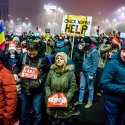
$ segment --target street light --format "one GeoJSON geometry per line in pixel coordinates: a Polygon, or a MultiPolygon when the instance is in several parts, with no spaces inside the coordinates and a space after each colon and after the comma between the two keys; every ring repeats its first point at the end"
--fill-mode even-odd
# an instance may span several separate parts
{"type": "Polygon", "coordinates": [[[108,17],[105,21],[107,24],[109,21],[108,17]]]}
{"type": "MultiPolygon", "coordinates": [[[[49,5],[44,5],[44,9],[45,9],[47,13],[46,17],[47,16],[49,15],[51,19],[48,20],[52,23],[51,24],[50,26],[49,23],[47,24],[48,28],[52,29],[50,28],[52,28],[53,35],[54,33],[55,35],[55,31],[58,31],[54,29],[57,29],[58,23],[60,23],[62,20],[62,18],[60,18],[64,16],[61,14],[64,14],[64,10],[60,7],[56,7],[58,6],[51,3],[47,4],[49,5]],[[58,17],[58,21],[57,19],[58,17]]],[[[61,25],[60,28],[61,30],[61,25]]]]}
{"type": "Polygon", "coordinates": [[[120,17],[121,19],[125,18],[125,6],[123,6],[119,8],[118,11],[120,13],[120,17]]]}
{"type": "Polygon", "coordinates": [[[115,23],[117,21],[114,17],[113,22],[115,23]]]}

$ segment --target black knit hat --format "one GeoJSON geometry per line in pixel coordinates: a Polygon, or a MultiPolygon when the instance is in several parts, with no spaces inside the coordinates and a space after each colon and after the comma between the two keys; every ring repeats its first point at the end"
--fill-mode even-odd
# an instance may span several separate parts
{"type": "Polygon", "coordinates": [[[85,43],[89,43],[89,44],[93,43],[92,39],[88,36],[85,36],[84,39],[85,43]]]}
{"type": "Polygon", "coordinates": [[[125,50],[125,46],[124,44],[121,48],[121,50],[125,50]]]}

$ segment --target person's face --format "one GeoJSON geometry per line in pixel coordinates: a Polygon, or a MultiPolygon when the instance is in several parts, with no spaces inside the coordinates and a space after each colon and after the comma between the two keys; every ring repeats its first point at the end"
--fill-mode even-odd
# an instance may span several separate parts
{"type": "Polygon", "coordinates": [[[25,40],[21,42],[23,43],[22,44],[26,46],[26,40],[25,40]]]}
{"type": "Polygon", "coordinates": [[[57,66],[61,67],[62,66],[63,66],[65,62],[62,56],[57,56],[55,61],[57,66]]]}
{"type": "Polygon", "coordinates": [[[47,35],[50,36],[50,32],[46,32],[47,35]]]}
{"type": "Polygon", "coordinates": [[[38,54],[38,51],[34,50],[35,51],[29,51],[28,49],[28,54],[31,58],[35,58],[38,54]]]}
{"type": "Polygon", "coordinates": [[[83,43],[79,43],[78,45],[78,49],[82,51],[84,49],[85,45],[84,41],[83,43]]]}
{"type": "Polygon", "coordinates": [[[15,50],[10,50],[10,54],[15,54],[15,50]]]}
{"type": "Polygon", "coordinates": [[[121,56],[120,54],[122,61],[125,61],[125,50],[121,50],[121,56]]]}

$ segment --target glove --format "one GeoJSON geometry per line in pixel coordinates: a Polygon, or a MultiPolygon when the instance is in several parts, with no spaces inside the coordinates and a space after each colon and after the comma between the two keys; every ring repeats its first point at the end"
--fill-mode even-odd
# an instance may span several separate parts
{"type": "Polygon", "coordinates": [[[17,93],[20,94],[21,94],[21,90],[20,79],[17,81],[16,80],[16,85],[17,93]]]}

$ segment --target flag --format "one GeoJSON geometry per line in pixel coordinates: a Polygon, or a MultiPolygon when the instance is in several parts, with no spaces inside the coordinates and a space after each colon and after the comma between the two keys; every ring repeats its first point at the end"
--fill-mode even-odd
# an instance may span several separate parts
{"type": "Polygon", "coordinates": [[[4,43],[5,41],[4,31],[3,28],[2,23],[0,23],[0,45],[4,43]]]}
{"type": "Polygon", "coordinates": [[[111,43],[117,46],[120,46],[121,45],[121,41],[116,37],[113,38],[111,43]]]}

